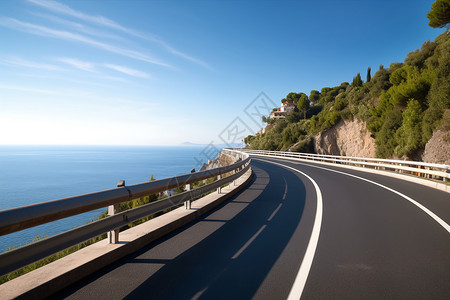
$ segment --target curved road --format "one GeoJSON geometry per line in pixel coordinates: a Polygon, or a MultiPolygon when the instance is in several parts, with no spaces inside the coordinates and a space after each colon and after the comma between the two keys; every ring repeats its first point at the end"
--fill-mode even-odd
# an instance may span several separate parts
{"type": "Polygon", "coordinates": [[[217,209],[187,226],[74,285],[54,298],[83,299],[133,299],[137,298],[168,299],[329,299],[450,299],[450,195],[441,191],[380,175],[307,163],[255,157],[251,162],[255,177],[249,186],[217,209]]]}

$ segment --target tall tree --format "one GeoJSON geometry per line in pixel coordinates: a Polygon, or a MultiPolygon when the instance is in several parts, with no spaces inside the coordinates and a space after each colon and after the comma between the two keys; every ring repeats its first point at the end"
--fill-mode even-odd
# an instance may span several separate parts
{"type": "Polygon", "coordinates": [[[431,10],[432,11],[428,12],[427,16],[429,20],[429,24],[428,25],[434,28],[440,28],[447,27],[450,22],[450,0],[436,0],[432,5],[431,10]]]}
{"type": "Polygon", "coordinates": [[[310,102],[314,103],[318,102],[318,101],[320,97],[320,92],[316,90],[311,90],[311,92],[309,98],[310,102]]]}
{"type": "Polygon", "coordinates": [[[369,66],[367,70],[367,75],[366,82],[370,82],[371,78],[371,69],[369,66]]]}
{"type": "Polygon", "coordinates": [[[358,86],[362,86],[363,83],[361,77],[360,73],[357,73],[357,74],[353,79],[352,85],[353,87],[358,86]]]}
{"type": "Polygon", "coordinates": [[[304,117],[305,120],[306,118],[306,113],[309,108],[310,104],[310,102],[307,95],[303,93],[297,102],[297,108],[301,111],[303,111],[304,117]]]}

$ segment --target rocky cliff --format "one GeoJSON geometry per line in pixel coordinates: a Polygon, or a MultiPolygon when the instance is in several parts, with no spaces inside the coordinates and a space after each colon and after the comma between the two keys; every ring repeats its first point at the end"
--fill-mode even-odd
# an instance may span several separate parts
{"type": "MultiPolygon", "coordinates": [[[[375,142],[367,128],[365,123],[356,119],[353,121],[341,121],[333,127],[314,136],[314,152],[318,154],[363,157],[376,157],[375,152],[375,142]]],[[[450,130],[448,130],[449,124],[442,126],[434,131],[432,138],[426,144],[422,157],[422,161],[430,163],[438,163],[450,165],[450,130]]]]}
{"type": "Polygon", "coordinates": [[[435,130],[433,135],[431,139],[426,144],[424,152],[421,159],[425,162],[434,163],[438,163],[450,165],[450,131],[435,130]]]}
{"type": "Polygon", "coordinates": [[[314,138],[315,143],[314,148],[315,153],[321,154],[360,157],[375,157],[375,142],[367,128],[365,123],[356,119],[352,121],[342,120],[333,127],[318,134],[314,138]]]}

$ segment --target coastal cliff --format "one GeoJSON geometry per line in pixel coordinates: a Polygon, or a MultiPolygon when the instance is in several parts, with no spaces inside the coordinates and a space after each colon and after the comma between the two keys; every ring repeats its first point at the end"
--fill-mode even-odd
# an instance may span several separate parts
{"type": "Polygon", "coordinates": [[[354,121],[342,120],[330,129],[321,132],[314,136],[314,152],[319,154],[361,157],[375,157],[375,141],[371,136],[370,132],[368,131],[364,122],[355,119],[354,121]]]}

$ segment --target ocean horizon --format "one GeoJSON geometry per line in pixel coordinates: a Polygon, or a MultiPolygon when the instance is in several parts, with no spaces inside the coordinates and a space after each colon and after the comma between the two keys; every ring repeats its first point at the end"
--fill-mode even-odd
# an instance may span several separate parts
{"type": "MultiPolygon", "coordinates": [[[[203,163],[216,157],[218,152],[222,149],[215,145],[142,146],[92,146],[70,145],[0,145],[0,203],[0,210],[4,210],[74,196],[114,188],[120,180],[125,180],[126,184],[130,185],[149,181],[152,175],[156,180],[188,173],[192,168],[199,169],[203,163]]],[[[0,237],[0,252],[6,251],[10,246],[17,247],[29,243],[37,236],[52,236],[85,224],[104,212],[105,208],[100,209],[35,227],[0,237]]]]}

